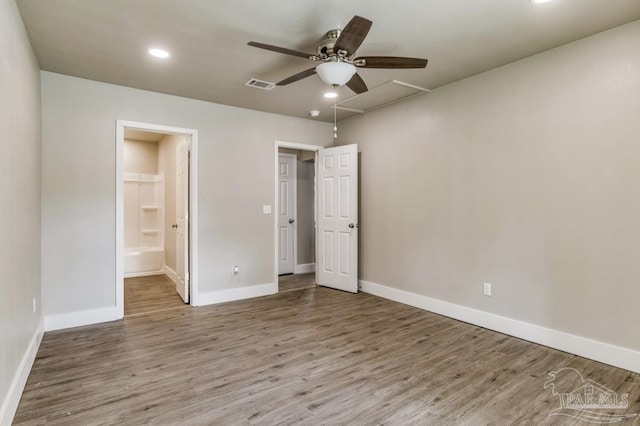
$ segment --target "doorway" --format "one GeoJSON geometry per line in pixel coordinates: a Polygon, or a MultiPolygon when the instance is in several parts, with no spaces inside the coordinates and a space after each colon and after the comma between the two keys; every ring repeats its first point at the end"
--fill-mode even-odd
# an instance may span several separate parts
{"type": "Polygon", "coordinates": [[[125,294],[127,298],[127,315],[190,305],[197,306],[197,187],[197,130],[118,120],[117,124],[116,147],[116,306],[121,318],[125,313],[125,294]]]}
{"type": "Polygon", "coordinates": [[[275,185],[274,216],[274,282],[279,284],[279,291],[286,291],[294,287],[306,287],[319,285],[356,293],[358,289],[357,272],[358,211],[357,200],[358,176],[357,145],[348,145],[330,148],[289,142],[275,141],[275,152],[274,178],[275,185]],[[310,183],[313,187],[312,228],[314,258],[313,271],[305,270],[304,264],[299,264],[296,238],[300,219],[295,201],[294,191],[298,183],[296,168],[292,165],[301,163],[289,159],[313,154],[313,177],[310,183]],[[299,274],[295,274],[296,266],[301,269],[299,274]],[[293,262],[293,276],[289,274],[293,262]],[[301,272],[307,273],[305,278],[301,272]]]}
{"type": "Polygon", "coordinates": [[[315,152],[280,147],[278,151],[278,286],[279,292],[309,288],[316,286],[315,279],[315,152]]]}

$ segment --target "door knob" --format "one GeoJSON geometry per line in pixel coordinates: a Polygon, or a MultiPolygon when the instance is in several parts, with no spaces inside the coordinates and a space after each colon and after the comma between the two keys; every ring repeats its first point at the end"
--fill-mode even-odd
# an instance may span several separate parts
{"type": "Polygon", "coordinates": [[[178,225],[176,224],[172,224],[171,227],[175,229],[176,228],[178,228],[178,225]]]}
{"type": "Polygon", "coordinates": [[[296,221],[294,219],[290,219],[288,220],[289,224],[292,224],[296,221]]]}
{"type": "Polygon", "coordinates": [[[358,226],[358,225],[353,223],[349,223],[348,227],[352,229],[355,228],[359,227],[358,226]]]}

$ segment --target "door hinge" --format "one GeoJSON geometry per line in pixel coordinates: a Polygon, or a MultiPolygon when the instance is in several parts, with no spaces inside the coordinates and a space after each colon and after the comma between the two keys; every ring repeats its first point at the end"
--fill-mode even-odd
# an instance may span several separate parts
{"type": "Polygon", "coordinates": [[[189,274],[187,271],[185,274],[185,281],[188,282],[190,278],[189,274]]]}

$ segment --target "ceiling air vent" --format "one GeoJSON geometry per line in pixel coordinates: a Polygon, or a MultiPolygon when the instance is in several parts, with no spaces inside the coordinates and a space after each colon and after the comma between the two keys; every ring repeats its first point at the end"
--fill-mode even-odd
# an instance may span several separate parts
{"type": "Polygon", "coordinates": [[[265,81],[253,78],[244,84],[247,86],[265,90],[272,90],[275,86],[275,84],[270,82],[265,81]]]}

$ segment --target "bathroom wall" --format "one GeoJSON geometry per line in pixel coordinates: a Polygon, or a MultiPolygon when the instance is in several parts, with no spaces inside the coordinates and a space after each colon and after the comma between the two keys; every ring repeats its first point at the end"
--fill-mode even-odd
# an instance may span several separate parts
{"type": "Polygon", "coordinates": [[[158,142],[151,142],[125,139],[124,144],[124,159],[123,168],[125,173],[133,173],[154,174],[158,173],[158,142]]]}

